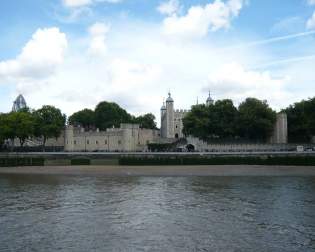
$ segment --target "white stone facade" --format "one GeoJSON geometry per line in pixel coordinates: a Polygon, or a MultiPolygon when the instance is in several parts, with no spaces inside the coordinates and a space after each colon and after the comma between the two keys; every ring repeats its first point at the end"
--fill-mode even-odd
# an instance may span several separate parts
{"type": "Polygon", "coordinates": [[[280,144],[284,144],[288,142],[288,129],[287,118],[287,114],[283,112],[279,113],[278,112],[276,122],[274,128],[273,134],[270,139],[270,142],[273,143],[280,144]]]}
{"type": "Polygon", "coordinates": [[[147,150],[147,144],[156,141],[160,136],[158,130],[144,129],[140,128],[138,124],[121,124],[120,128],[111,128],[104,131],[89,131],[85,132],[83,128],[75,128],[71,125],[66,127],[65,134],[65,139],[64,146],[65,151],[103,151],[112,152],[117,151],[121,152],[130,151],[143,151],[147,150]]]}
{"type": "Polygon", "coordinates": [[[183,129],[183,124],[182,120],[188,111],[189,110],[174,110],[174,101],[172,98],[170,92],[165,104],[164,103],[161,109],[161,130],[160,130],[162,139],[163,138],[183,138],[184,136],[182,131],[183,129]]]}

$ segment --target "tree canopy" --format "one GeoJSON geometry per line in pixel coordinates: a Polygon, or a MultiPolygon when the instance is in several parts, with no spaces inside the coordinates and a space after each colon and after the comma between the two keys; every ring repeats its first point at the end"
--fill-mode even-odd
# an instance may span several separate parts
{"type": "Polygon", "coordinates": [[[239,105],[238,112],[238,120],[237,122],[240,136],[247,139],[256,140],[266,141],[271,135],[273,131],[276,120],[276,112],[272,110],[269,106],[266,101],[262,101],[255,98],[248,98],[239,105]]]}
{"type": "Polygon", "coordinates": [[[43,138],[43,146],[45,146],[46,140],[49,138],[58,138],[60,135],[63,129],[65,124],[66,116],[62,114],[60,110],[52,106],[46,105],[39,109],[35,111],[34,110],[35,130],[35,136],[38,136],[43,138]]]}
{"type": "Polygon", "coordinates": [[[95,127],[95,114],[93,110],[89,109],[84,109],[82,110],[77,112],[71,115],[68,120],[69,124],[76,126],[80,126],[89,129],[91,129],[95,127]]]}
{"type": "Polygon", "coordinates": [[[133,116],[124,109],[117,104],[112,102],[103,101],[97,105],[94,111],[89,109],[85,109],[77,112],[71,115],[68,120],[69,124],[76,126],[81,126],[87,129],[99,128],[101,130],[105,130],[112,127],[119,127],[121,123],[132,123],[139,124],[141,128],[156,129],[155,116],[150,113],[138,116],[138,117],[133,116]]]}
{"type": "Polygon", "coordinates": [[[254,98],[248,98],[242,103],[241,103],[238,109],[233,104],[232,100],[226,99],[217,101],[213,104],[207,106],[203,104],[193,106],[190,112],[184,117],[183,122],[184,127],[183,131],[185,135],[191,135],[205,140],[214,139],[221,139],[242,138],[252,140],[266,140],[273,130],[273,128],[276,118],[276,114],[268,105],[265,101],[261,101],[254,98]]]}
{"type": "Polygon", "coordinates": [[[287,114],[288,122],[288,137],[290,142],[309,142],[311,137],[315,135],[315,97],[310,99],[295,103],[284,110],[287,114]]]}
{"type": "Polygon", "coordinates": [[[121,123],[129,123],[133,120],[131,116],[127,111],[123,109],[117,104],[116,103],[103,101],[96,106],[95,113],[95,126],[101,130],[105,130],[114,126],[115,127],[119,127],[121,123]]]}
{"type": "Polygon", "coordinates": [[[137,117],[134,117],[132,121],[133,121],[133,123],[139,124],[141,128],[151,129],[155,129],[157,128],[156,126],[155,117],[152,113],[148,113],[148,114],[141,115],[137,117]]]}

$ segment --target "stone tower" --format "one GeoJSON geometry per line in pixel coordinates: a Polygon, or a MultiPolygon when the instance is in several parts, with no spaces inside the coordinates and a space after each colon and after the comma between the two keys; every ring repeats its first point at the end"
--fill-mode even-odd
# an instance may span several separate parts
{"type": "Polygon", "coordinates": [[[171,96],[170,92],[168,93],[168,97],[166,100],[166,137],[169,138],[173,138],[175,137],[174,132],[174,101],[171,96]]]}
{"type": "Polygon", "coordinates": [[[172,98],[170,93],[168,93],[168,99],[167,97],[166,102],[161,108],[161,137],[164,138],[173,138],[175,137],[174,128],[174,101],[172,98]]]}
{"type": "Polygon", "coordinates": [[[167,129],[166,122],[167,124],[166,119],[166,109],[165,102],[163,102],[163,104],[161,108],[161,129],[160,134],[162,138],[166,138],[167,136],[167,132],[166,127],[167,129]]]}
{"type": "Polygon", "coordinates": [[[209,106],[214,104],[214,100],[211,98],[211,94],[209,90],[209,95],[206,101],[206,105],[209,106]]]}
{"type": "Polygon", "coordinates": [[[273,134],[270,139],[270,142],[276,144],[284,144],[288,143],[288,130],[287,115],[285,112],[281,112],[277,114],[276,124],[275,122],[275,124],[273,134]]]}

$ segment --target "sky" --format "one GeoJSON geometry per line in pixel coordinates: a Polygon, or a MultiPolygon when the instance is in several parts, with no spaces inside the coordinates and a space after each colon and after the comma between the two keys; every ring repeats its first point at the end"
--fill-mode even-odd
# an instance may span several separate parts
{"type": "Polygon", "coordinates": [[[104,100],[116,102],[132,114],[154,113],[158,120],[160,108],[169,91],[175,101],[174,106],[178,109],[189,109],[191,105],[205,102],[210,90],[213,99],[232,99],[236,106],[247,97],[254,97],[268,101],[271,107],[278,111],[295,102],[315,96],[315,0],[184,0],[40,0],[1,0],[0,8],[0,112],[7,112],[11,110],[13,101],[18,94],[23,94],[29,107],[36,109],[44,105],[54,105],[68,115],[84,108],[94,109],[99,102],[104,100]]]}

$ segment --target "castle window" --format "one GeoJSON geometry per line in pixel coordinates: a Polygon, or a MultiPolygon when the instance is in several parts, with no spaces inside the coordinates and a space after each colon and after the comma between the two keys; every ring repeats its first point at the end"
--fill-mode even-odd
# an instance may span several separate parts
{"type": "Polygon", "coordinates": [[[88,139],[86,143],[89,144],[89,140],[88,139]]]}
{"type": "Polygon", "coordinates": [[[107,140],[105,140],[105,145],[107,145],[107,140]]]}
{"type": "Polygon", "coordinates": [[[118,140],[118,144],[120,145],[121,144],[121,140],[118,140]]]}
{"type": "Polygon", "coordinates": [[[98,145],[98,141],[96,141],[97,146],[98,145]]]}
{"type": "Polygon", "coordinates": [[[75,139],[73,143],[74,143],[75,146],[76,144],[76,140],[75,139]]]}
{"type": "Polygon", "coordinates": [[[178,126],[178,125],[175,126],[177,130],[178,126]]]}

